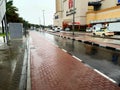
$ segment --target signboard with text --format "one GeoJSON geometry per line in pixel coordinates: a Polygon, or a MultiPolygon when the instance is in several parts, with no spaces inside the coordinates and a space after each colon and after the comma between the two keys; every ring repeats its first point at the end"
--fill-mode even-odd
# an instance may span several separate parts
{"type": "Polygon", "coordinates": [[[23,24],[21,23],[9,23],[9,24],[10,38],[13,39],[22,39],[23,33],[23,24]]]}
{"type": "Polygon", "coordinates": [[[69,0],[68,4],[69,8],[69,9],[73,7],[73,0],[69,0]]]}

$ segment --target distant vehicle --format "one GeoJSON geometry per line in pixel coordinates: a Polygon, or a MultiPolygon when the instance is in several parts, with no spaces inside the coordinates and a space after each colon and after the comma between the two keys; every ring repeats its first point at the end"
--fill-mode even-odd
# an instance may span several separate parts
{"type": "Polygon", "coordinates": [[[88,29],[87,27],[86,32],[92,32],[93,30],[93,28],[91,27],[89,28],[88,29]]]}
{"type": "Polygon", "coordinates": [[[117,34],[120,34],[120,22],[116,22],[112,23],[109,23],[108,28],[111,32],[112,31],[117,34]]]}
{"type": "Polygon", "coordinates": [[[65,28],[65,31],[70,31],[70,28],[65,28]]]}
{"type": "Polygon", "coordinates": [[[56,28],[55,28],[53,32],[60,32],[62,29],[58,27],[56,28]]]}
{"type": "Polygon", "coordinates": [[[93,32],[93,36],[103,36],[101,37],[109,36],[113,36],[114,34],[114,32],[112,31],[110,31],[106,29],[101,28],[101,29],[94,30],[93,32]]]}

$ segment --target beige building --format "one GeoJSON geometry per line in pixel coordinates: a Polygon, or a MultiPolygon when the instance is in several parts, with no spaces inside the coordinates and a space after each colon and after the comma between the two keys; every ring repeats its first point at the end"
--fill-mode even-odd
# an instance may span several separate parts
{"type": "Polygon", "coordinates": [[[62,27],[62,22],[61,24],[63,16],[62,15],[63,12],[62,7],[62,1],[64,0],[56,0],[56,13],[54,15],[54,26],[62,27]]]}
{"type": "MultiPolygon", "coordinates": [[[[64,28],[69,27],[71,28],[72,27],[73,19],[73,12],[74,14],[73,9],[74,0],[56,0],[56,12],[54,16],[55,17],[54,20],[54,25],[56,26],[60,26],[64,28]]],[[[80,25],[82,27],[83,25],[83,28],[86,24],[86,13],[88,9],[88,0],[75,0],[75,21],[74,23],[76,28],[79,29],[80,29],[80,25]]]]}
{"type": "Polygon", "coordinates": [[[119,2],[117,1],[120,1],[120,0],[100,0],[98,1],[100,2],[96,2],[95,0],[93,1],[89,1],[88,8],[89,11],[86,13],[87,19],[86,23],[88,24],[103,23],[115,22],[120,19],[120,9],[119,2]]]}
{"type": "MultiPolygon", "coordinates": [[[[83,30],[82,29],[88,25],[89,26],[91,24],[102,23],[102,24],[107,22],[107,23],[111,22],[120,21],[120,8],[119,4],[120,0],[75,0],[75,23],[74,21],[75,27],[75,28],[83,30]]],[[[73,10],[73,6],[72,8],[73,2],[74,0],[56,0],[56,12],[54,16],[55,17],[54,20],[54,25],[56,26],[60,26],[64,28],[66,27],[70,27],[71,29],[73,20],[73,13],[72,15],[73,10]]]]}

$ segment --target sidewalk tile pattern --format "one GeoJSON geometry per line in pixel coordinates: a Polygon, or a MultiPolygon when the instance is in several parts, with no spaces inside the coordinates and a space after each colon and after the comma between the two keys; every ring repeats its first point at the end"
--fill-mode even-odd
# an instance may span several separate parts
{"type": "Polygon", "coordinates": [[[93,71],[94,70],[86,66],[82,63],[77,60],[53,45],[42,37],[39,33],[32,31],[30,34],[32,39],[31,46],[31,72],[32,86],[32,90],[120,90],[120,87],[119,87],[97,73],[93,71]]]}

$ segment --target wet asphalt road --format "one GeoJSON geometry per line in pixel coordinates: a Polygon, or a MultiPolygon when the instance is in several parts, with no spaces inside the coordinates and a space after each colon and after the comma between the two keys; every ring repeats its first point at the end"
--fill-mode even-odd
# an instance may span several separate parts
{"type": "Polygon", "coordinates": [[[120,83],[120,51],[111,50],[104,48],[96,46],[94,46],[80,42],[71,40],[65,38],[57,37],[59,36],[54,36],[50,34],[46,33],[39,33],[41,34],[48,40],[54,44],[58,45],[61,49],[64,49],[68,51],[66,52],[72,53],[70,54],[74,55],[80,59],[84,61],[83,62],[89,65],[93,68],[98,70],[114,80],[118,83],[120,83]]]}

